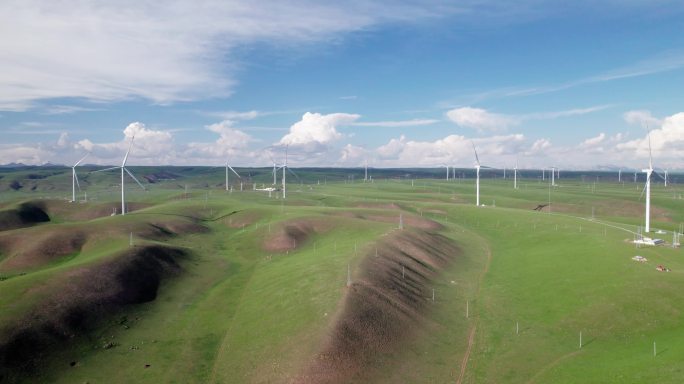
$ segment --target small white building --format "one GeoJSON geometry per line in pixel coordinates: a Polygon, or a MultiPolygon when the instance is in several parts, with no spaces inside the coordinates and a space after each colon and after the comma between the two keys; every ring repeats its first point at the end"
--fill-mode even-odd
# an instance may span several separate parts
{"type": "Polygon", "coordinates": [[[640,239],[633,240],[635,244],[646,245],[656,246],[657,245],[661,245],[665,243],[665,241],[661,239],[655,239],[648,237],[643,237],[640,239]]]}

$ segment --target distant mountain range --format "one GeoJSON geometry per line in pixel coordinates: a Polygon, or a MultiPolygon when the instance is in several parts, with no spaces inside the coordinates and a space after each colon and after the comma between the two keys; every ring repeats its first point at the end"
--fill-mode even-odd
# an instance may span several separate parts
{"type": "Polygon", "coordinates": [[[0,164],[0,168],[26,168],[47,167],[65,167],[65,165],[61,164],[56,164],[49,162],[47,162],[41,165],[28,165],[21,163],[16,163],[0,164]]]}

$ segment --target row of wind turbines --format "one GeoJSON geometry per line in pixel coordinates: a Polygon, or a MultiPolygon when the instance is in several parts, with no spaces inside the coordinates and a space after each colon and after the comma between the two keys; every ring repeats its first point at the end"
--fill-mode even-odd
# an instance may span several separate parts
{"type": "MultiPolygon", "coordinates": [[[[650,224],[651,186],[651,178],[654,173],[663,179],[665,183],[665,187],[667,187],[667,170],[664,171],[664,176],[662,176],[656,172],[653,166],[652,151],[651,147],[650,132],[648,138],[649,160],[648,168],[642,170],[642,172],[646,174],[646,181],[640,198],[644,196],[645,192],[645,222],[644,231],[647,233],[651,231],[650,224]]],[[[476,183],[476,206],[480,207],[480,168],[493,168],[481,165],[477,151],[473,142],[472,144],[475,157],[476,183]]],[[[556,174],[559,174],[559,170],[555,166],[550,168],[551,174],[551,186],[556,186],[555,180],[556,174]]],[[[517,177],[518,173],[518,164],[516,160],[516,164],[514,168],[514,189],[518,189],[517,177]]],[[[618,175],[620,182],[621,180],[621,169],[618,175]]],[[[636,172],[635,174],[635,182],[636,180],[636,172]]]]}
{"type": "MultiPolygon", "coordinates": [[[[125,175],[128,174],[143,190],[147,190],[137,178],[125,167],[132,148],[135,136],[133,136],[123,159],[121,166],[107,168],[91,172],[92,173],[106,172],[112,170],[120,170],[121,174],[121,215],[126,215],[125,188],[125,175]]],[[[292,173],[295,177],[300,178],[287,166],[287,152],[288,148],[286,145],[285,152],[285,159],[284,163],[281,167],[273,160],[273,187],[260,189],[270,192],[274,191],[277,183],[277,175],[278,171],[282,170],[282,197],[286,199],[286,180],[287,172],[292,173]]],[[[87,153],[72,166],[72,198],[70,202],[76,202],[76,189],[81,190],[80,184],[76,168],[90,155],[87,153]]],[[[236,175],[240,181],[240,189],[242,190],[243,186],[242,177],[227,161],[225,167],[225,188],[227,192],[230,188],[229,179],[229,171],[236,175]]]]}
{"type": "MultiPolygon", "coordinates": [[[[645,232],[650,232],[650,209],[651,187],[651,178],[654,173],[665,180],[667,184],[667,170],[664,177],[654,171],[653,164],[650,137],[650,133],[648,137],[649,151],[649,163],[648,168],[642,170],[646,175],[646,182],[642,191],[642,197],[645,192],[645,232]]],[[[121,180],[121,215],[125,215],[126,211],[125,194],[125,175],[128,174],[143,190],[147,190],[134,175],[125,167],[132,148],[135,136],[133,136],[123,159],[121,166],[112,167],[94,171],[92,173],[104,172],[112,170],[120,170],[121,180]]],[[[287,195],[287,187],[286,180],[288,172],[299,178],[288,166],[288,148],[286,145],[285,150],[285,159],[283,164],[279,166],[271,156],[273,164],[273,187],[260,189],[270,192],[274,191],[277,184],[277,173],[282,170],[282,198],[285,199],[287,195]]],[[[476,188],[476,206],[482,206],[480,202],[480,169],[492,169],[492,167],[486,166],[481,164],[475,145],[471,142],[473,149],[475,158],[476,188]]],[[[72,166],[72,202],[76,202],[76,189],[81,190],[76,168],[79,165],[90,155],[86,154],[72,166]]],[[[225,187],[228,192],[230,187],[229,180],[229,176],[230,172],[236,175],[240,181],[242,191],[242,178],[238,172],[226,161],[225,168],[225,187]]],[[[518,161],[513,168],[514,174],[513,188],[518,190],[518,161]]],[[[556,176],[560,171],[556,168],[551,166],[551,186],[556,186],[555,180],[556,176]]],[[[365,168],[364,180],[368,180],[368,165],[366,161],[365,168]]],[[[449,180],[449,165],[443,165],[446,169],[446,179],[449,180]]],[[[618,176],[621,180],[621,169],[618,176]]]]}

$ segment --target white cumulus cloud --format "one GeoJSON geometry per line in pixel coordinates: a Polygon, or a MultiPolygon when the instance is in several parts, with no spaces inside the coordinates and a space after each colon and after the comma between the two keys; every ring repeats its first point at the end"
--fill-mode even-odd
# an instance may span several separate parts
{"type": "Polygon", "coordinates": [[[483,165],[497,165],[522,150],[521,145],[524,141],[524,136],[520,134],[513,134],[509,135],[500,135],[473,139],[459,135],[450,135],[434,141],[419,141],[409,140],[403,135],[399,138],[392,139],[384,145],[379,147],[376,152],[382,164],[394,166],[416,167],[425,166],[438,166],[442,164],[468,166],[475,163],[475,158],[472,146],[474,144],[477,148],[480,159],[483,165]]]}
{"type": "MultiPolygon", "coordinates": [[[[684,111],[667,117],[662,120],[662,126],[658,129],[654,129],[650,131],[650,143],[654,160],[658,159],[659,161],[681,167],[681,159],[684,155],[684,111]]],[[[646,135],[640,138],[622,143],[617,145],[617,150],[632,152],[642,158],[647,158],[649,154],[649,137],[646,135]]]]}
{"type": "Polygon", "coordinates": [[[659,126],[663,123],[661,120],[653,116],[650,111],[646,110],[632,110],[624,113],[623,117],[625,121],[629,124],[635,125],[639,125],[645,128],[648,127],[654,128],[659,126]]]}
{"type": "Polygon", "coordinates": [[[479,131],[500,131],[505,130],[509,127],[518,124],[521,120],[515,117],[501,114],[491,113],[484,109],[468,107],[462,107],[447,111],[447,117],[453,122],[462,127],[475,129],[479,131]]]}
{"type": "Polygon", "coordinates": [[[325,145],[340,139],[344,136],[337,131],[337,127],[354,123],[361,116],[356,114],[338,113],[334,113],[325,115],[307,112],[303,115],[301,120],[291,126],[289,132],[280,140],[280,144],[287,145],[307,145],[312,144],[325,145]]]}
{"type": "Polygon", "coordinates": [[[107,164],[118,163],[123,157],[130,144],[131,139],[135,136],[133,147],[132,146],[129,161],[133,164],[170,164],[175,158],[175,145],[173,137],[171,133],[165,131],[152,129],[147,127],[142,122],[132,122],[123,131],[124,136],[121,141],[106,143],[94,143],[88,139],[83,139],[74,145],[74,149],[81,151],[85,151],[92,152],[93,156],[90,158],[92,163],[107,164]]]}
{"type": "Polygon", "coordinates": [[[579,145],[582,147],[594,147],[604,142],[606,138],[606,134],[602,132],[598,136],[586,139],[579,145]]]}
{"type": "Polygon", "coordinates": [[[250,135],[234,127],[235,122],[232,120],[222,120],[224,121],[205,126],[206,129],[219,135],[216,141],[207,143],[203,142],[189,142],[183,156],[194,160],[198,165],[202,162],[209,164],[216,164],[217,160],[221,162],[229,160],[233,161],[238,158],[242,161],[249,157],[250,152],[248,148],[249,144],[254,140],[250,135]]]}

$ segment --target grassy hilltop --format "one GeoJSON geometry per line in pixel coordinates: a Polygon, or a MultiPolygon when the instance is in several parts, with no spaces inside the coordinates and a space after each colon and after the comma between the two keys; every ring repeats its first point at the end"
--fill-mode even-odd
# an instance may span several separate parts
{"type": "Polygon", "coordinates": [[[224,190],[223,168],[183,167],[132,167],[132,171],[150,189],[146,192],[127,180],[128,214],[111,216],[113,209],[121,209],[118,174],[80,172],[82,202],[71,203],[70,168],[0,170],[0,382],[272,383],[395,382],[524,383],[677,383],[684,374],[684,291],[684,262],[681,249],[668,246],[684,219],[684,201],[678,184],[652,186],[652,227],[667,232],[657,236],[669,242],[664,246],[637,249],[630,241],[643,221],[642,181],[618,183],[613,174],[564,174],[555,188],[526,171],[514,191],[513,181],[482,172],[480,208],[475,206],[473,171],[463,169],[466,179],[442,180],[444,170],[372,170],[373,182],[363,182],[363,170],[302,169],[288,179],[288,196],[252,189],[272,186],[270,168],[243,169],[243,192],[231,174],[232,192],[224,190]],[[646,264],[631,260],[636,254],[648,258],[646,264]],[[672,272],[658,272],[656,265],[668,266],[672,272]]]}

